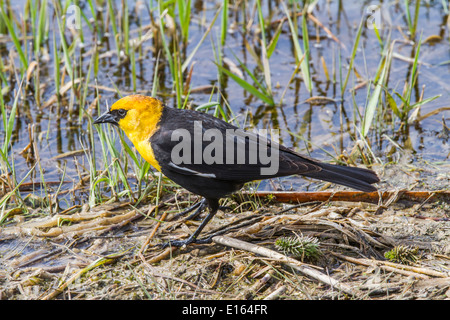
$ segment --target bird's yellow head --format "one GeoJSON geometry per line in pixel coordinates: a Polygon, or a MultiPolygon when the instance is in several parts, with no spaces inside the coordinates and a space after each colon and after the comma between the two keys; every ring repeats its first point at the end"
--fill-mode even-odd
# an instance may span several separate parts
{"type": "Polygon", "coordinates": [[[160,171],[160,167],[155,158],[150,143],[150,138],[158,128],[158,123],[162,115],[164,106],[162,102],[157,99],[151,97],[140,95],[129,95],[117,101],[112,105],[110,110],[98,117],[93,124],[108,123],[116,125],[123,130],[139,152],[146,160],[160,171]]]}
{"type": "Polygon", "coordinates": [[[110,123],[118,126],[130,137],[137,134],[142,135],[153,133],[161,116],[163,108],[162,102],[157,99],[151,97],[140,95],[131,95],[120,99],[111,106],[110,110],[98,117],[94,122],[95,124],[102,123],[110,123]]]}

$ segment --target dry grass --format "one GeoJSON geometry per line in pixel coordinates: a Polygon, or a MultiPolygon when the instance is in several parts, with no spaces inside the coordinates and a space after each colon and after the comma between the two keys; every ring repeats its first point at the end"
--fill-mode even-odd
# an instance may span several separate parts
{"type": "Polygon", "coordinates": [[[191,245],[186,248],[161,250],[158,244],[169,239],[183,237],[196,228],[197,221],[169,221],[184,195],[176,197],[172,196],[161,203],[157,219],[165,214],[167,222],[161,222],[156,230],[158,220],[143,217],[155,211],[155,207],[146,203],[135,209],[124,203],[104,205],[88,210],[86,205],[56,216],[21,221],[3,228],[0,234],[0,298],[6,299],[257,299],[445,299],[450,297],[450,230],[448,218],[448,203],[413,203],[399,200],[380,210],[380,206],[366,203],[334,202],[309,205],[264,204],[261,209],[254,209],[255,203],[226,203],[235,209],[219,213],[207,227],[203,236],[215,235],[213,243],[205,245],[191,245]],[[276,251],[274,243],[281,236],[289,236],[295,233],[319,238],[321,255],[319,259],[300,261],[276,251]],[[419,259],[414,264],[400,264],[387,261],[383,254],[398,245],[417,247],[419,259]]]}

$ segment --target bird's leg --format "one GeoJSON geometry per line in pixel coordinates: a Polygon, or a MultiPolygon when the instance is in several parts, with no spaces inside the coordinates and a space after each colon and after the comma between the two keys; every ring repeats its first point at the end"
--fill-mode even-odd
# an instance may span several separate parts
{"type": "MultiPolygon", "coordinates": [[[[165,243],[161,246],[164,248],[171,246],[176,247],[181,247],[187,245],[191,243],[207,243],[211,242],[211,238],[202,239],[198,240],[197,238],[203,229],[207,224],[214,216],[217,212],[219,208],[219,203],[217,199],[203,199],[202,204],[208,202],[209,206],[209,214],[205,218],[200,225],[196,230],[188,239],[184,240],[176,240],[165,243]]],[[[202,206],[198,209],[202,209],[203,205],[202,206]]]]}
{"type": "Polygon", "coordinates": [[[203,210],[207,204],[207,200],[205,199],[203,199],[200,203],[200,205],[197,210],[196,210],[190,215],[186,218],[184,219],[188,220],[191,220],[196,218],[203,210]]]}
{"type": "MultiPolygon", "coordinates": [[[[184,216],[194,210],[200,206],[199,210],[201,211],[202,208],[206,201],[204,200],[206,199],[202,199],[201,201],[197,203],[183,211],[175,215],[174,218],[178,218],[184,216]]],[[[198,209],[193,213],[196,214],[194,217],[200,213],[199,211],[197,214],[198,209]]],[[[193,215],[189,216],[187,220],[188,220],[192,219],[192,216],[193,215]]]]}

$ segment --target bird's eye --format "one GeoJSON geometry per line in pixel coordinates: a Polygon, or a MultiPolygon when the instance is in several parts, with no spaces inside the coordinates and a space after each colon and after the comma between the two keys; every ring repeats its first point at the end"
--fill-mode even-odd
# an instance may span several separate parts
{"type": "Polygon", "coordinates": [[[122,109],[120,109],[116,112],[118,112],[118,115],[122,118],[126,115],[127,111],[128,110],[122,109]]]}

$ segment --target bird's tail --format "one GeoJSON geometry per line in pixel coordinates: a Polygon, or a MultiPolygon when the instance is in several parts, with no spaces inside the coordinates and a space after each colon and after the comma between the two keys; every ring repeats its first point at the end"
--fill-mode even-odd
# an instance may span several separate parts
{"type": "Polygon", "coordinates": [[[307,174],[301,174],[305,176],[322,180],[342,185],[366,192],[370,192],[377,191],[377,188],[371,185],[380,181],[376,173],[370,170],[362,168],[337,165],[322,163],[317,164],[323,169],[318,172],[314,172],[309,175],[307,174]]]}

